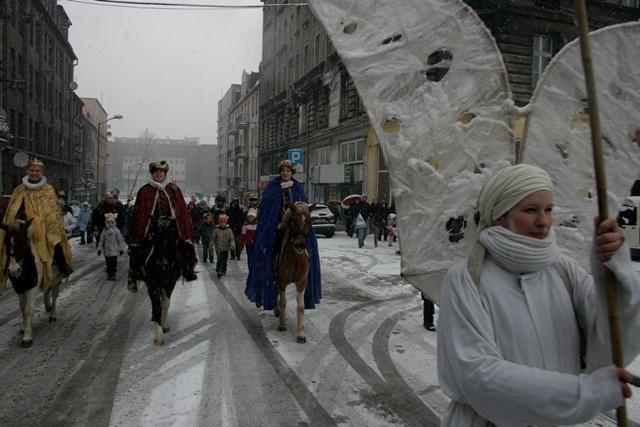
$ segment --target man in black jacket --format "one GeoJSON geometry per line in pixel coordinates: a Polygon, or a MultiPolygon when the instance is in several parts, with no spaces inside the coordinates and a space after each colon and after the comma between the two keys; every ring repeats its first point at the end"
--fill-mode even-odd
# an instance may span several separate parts
{"type": "Polygon", "coordinates": [[[118,200],[117,195],[113,194],[115,190],[106,194],[104,200],[100,202],[96,208],[93,211],[91,219],[91,223],[93,227],[93,233],[96,238],[96,247],[98,243],[100,234],[105,227],[105,214],[110,213],[117,214],[116,221],[116,226],[119,230],[123,229],[125,221],[125,212],[126,210],[123,204],[118,200]]]}
{"type": "Polygon", "coordinates": [[[244,212],[239,203],[239,199],[235,198],[231,201],[230,206],[226,213],[229,218],[228,223],[233,233],[235,242],[234,251],[230,251],[231,259],[235,259],[240,260],[242,248],[240,244],[240,238],[243,224],[246,220],[244,212]]]}
{"type": "Polygon", "coordinates": [[[369,220],[371,216],[371,207],[367,200],[366,194],[362,194],[360,201],[356,205],[356,218],[360,215],[364,221],[364,227],[357,227],[358,238],[358,242],[359,248],[362,248],[367,235],[369,234],[369,220]]]}

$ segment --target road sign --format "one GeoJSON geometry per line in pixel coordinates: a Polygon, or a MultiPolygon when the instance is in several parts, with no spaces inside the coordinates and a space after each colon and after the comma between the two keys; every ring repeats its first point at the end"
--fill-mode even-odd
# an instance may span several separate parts
{"type": "Polygon", "coordinates": [[[295,165],[304,165],[304,154],[303,150],[299,149],[291,149],[289,150],[288,151],[288,159],[292,161],[295,165]]]}

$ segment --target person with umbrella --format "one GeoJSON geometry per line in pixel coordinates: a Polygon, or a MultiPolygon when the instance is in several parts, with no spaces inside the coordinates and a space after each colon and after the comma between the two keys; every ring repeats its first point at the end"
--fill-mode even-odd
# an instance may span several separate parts
{"type": "Polygon", "coordinates": [[[349,237],[352,238],[355,230],[354,224],[355,214],[355,205],[360,199],[360,195],[356,194],[352,194],[344,198],[341,205],[344,210],[344,219],[345,223],[346,231],[349,237]]]}

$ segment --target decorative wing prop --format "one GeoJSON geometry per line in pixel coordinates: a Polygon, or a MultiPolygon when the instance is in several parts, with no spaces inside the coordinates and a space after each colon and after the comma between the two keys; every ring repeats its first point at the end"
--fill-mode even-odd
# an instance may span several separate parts
{"type": "Polygon", "coordinates": [[[472,205],[483,183],[493,172],[515,162],[511,112],[516,111],[511,101],[506,71],[498,47],[483,23],[468,6],[458,0],[398,0],[383,2],[376,0],[311,0],[310,4],[316,16],[323,24],[352,78],[365,105],[388,166],[398,218],[398,228],[402,251],[402,275],[437,303],[443,274],[458,260],[467,257],[475,234],[472,205]]]}
{"type": "MultiPolygon", "coordinates": [[[[557,227],[557,241],[562,250],[576,258],[584,267],[588,268],[588,253],[593,232],[593,218],[598,211],[585,84],[579,40],[575,39],[561,50],[548,66],[532,97],[523,143],[523,163],[542,165],[552,176],[556,191],[554,215],[556,225],[572,217],[578,228],[557,227]]],[[[638,61],[640,54],[640,22],[612,26],[590,33],[590,38],[599,107],[609,202],[609,215],[614,216],[640,173],[640,67],[638,61]]]]}

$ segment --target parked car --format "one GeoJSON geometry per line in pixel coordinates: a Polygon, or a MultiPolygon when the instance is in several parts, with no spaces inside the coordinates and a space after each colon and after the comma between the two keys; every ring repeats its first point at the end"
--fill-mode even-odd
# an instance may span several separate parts
{"type": "Polygon", "coordinates": [[[316,235],[324,235],[324,237],[329,238],[333,237],[336,231],[336,217],[326,205],[316,204],[315,209],[311,213],[311,218],[312,226],[316,235]]]}

